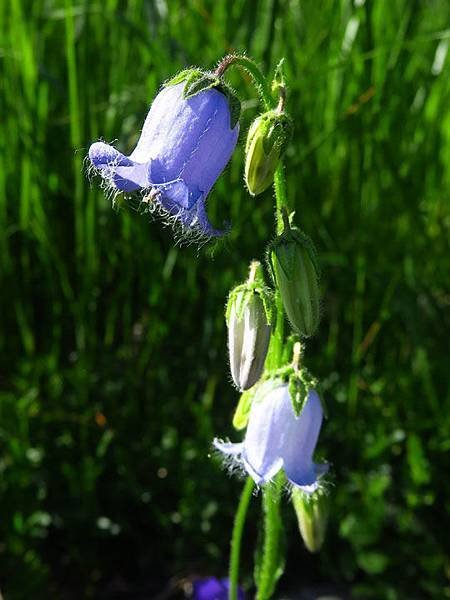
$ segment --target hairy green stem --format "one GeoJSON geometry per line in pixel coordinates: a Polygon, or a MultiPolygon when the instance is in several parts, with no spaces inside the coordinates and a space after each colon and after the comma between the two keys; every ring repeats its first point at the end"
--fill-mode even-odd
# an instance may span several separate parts
{"type": "Polygon", "coordinates": [[[265,110],[271,110],[274,106],[274,100],[271,93],[266,79],[257,65],[253,60],[243,55],[235,55],[231,54],[223,58],[216,70],[215,73],[219,78],[230,66],[239,66],[249,73],[252,78],[256,88],[258,91],[265,110]]]}
{"type": "Polygon", "coordinates": [[[231,549],[229,571],[229,600],[238,600],[238,595],[239,566],[240,560],[240,553],[242,534],[246,516],[249,504],[254,487],[254,483],[251,477],[248,477],[244,486],[239,503],[235,517],[231,541],[231,549]]]}
{"type": "MultiPolygon", "coordinates": [[[[264,527],[263,556],[257,583],[257,600],[268,600],[272,595],[281,567],[279,538],[282,526],[280,514],[280,501],[281,489],[284,476],[280,472],[272,486],[266,486],[263,493],[264,527]]],[[[280,294],[277,289],[276,296],[276,308],[277,314],[276,325],[270,349],[270,368],[281,367],[284,336],[284,311],[280,294]]],[[[276,233],[281,234],[284,228],[283,216],[289,209],[288,205],[286,183],[283,166],[281,160],[274,177],[274,186],[276,202],[276,233]]]]}
{"type": "Polygon", "coordinates": [[[287,197],[287,193],[286,180],[283,165],[280,159],[280,161],[274,176],[274,184],[276,203],[276,226],[277,234],[281,234],[284,228],[283,215],[283,209],[287,209],[289,213],[289,205],[287,197]]]}
{"type": "Polygon", "coordinates": [[[275,479],[273,483],[265,487],[263,495],[264,527],[264,540],[262,558],[257,582],[258,586],[256,596],[256,600],[268,600],[272,595],[278,578],[281,573],[282,567],[282,562],[280,559],[280,537],[282,526],[279,507],[283,478],[281,472],[275,479]]]}
{"type": "MultiPolygon", "coordinates": [[[[282,527],[279,504],[284,475],[280,473],[275,479],[272,485],[266,486],[263,492],[264,530],[264,537],[262,553],[262,560],[257,579],[257,600],[268,600],[272,594],[281,569],[280,550],[280,534],[282,527]]],[[[254,485],[253,480],[249,477],[244,487],[236,513],[232,536],[229,575],[230,586],[229,600],[237,600],[238,594],[238,583],[241,539],[247,511],[254,485]]],[[[222,59],[215,72],[216,77],[222,77],[228,68],[235,65],[241,67],[249,73],[259,93],[265,111],[275,109],[275,102],[266,79],[255,62],[245,56],[237,55],[228,55],[222,59]]],[[[276,299],[277,321],[274,333],[272,337],[267,363],[268,368],[276,368],[281,366],[284,335],[284,313],[280,295],[277,290],[276,299]]],[[[281,161],[274,176],[274,186],[276,201],[276,229],[277,235],[283,231],[283,208],[288,209],[286,185],[283,167],[281,161]]],[[[281,108],[284,108],[285,96],[285,88],[280,95],[281,108]]]]}
{"type": "MultiPolygon", "coordinates": [[[[271,339],[269,351],[266,364],[268,370],[274,370],[281,366],[282,355],[284,336],[284,311],[279,290],[276,290],[275,300],[276,306],[276,324],[274,332],[271,339]]],[[[275,228],[277,234],[281,234],[284,228],[283,213],[289,210],[286,187],[286,183],[283,166],[281,159],[274,176],[274,187],[276,203],[276,221],[275,228]]]]}

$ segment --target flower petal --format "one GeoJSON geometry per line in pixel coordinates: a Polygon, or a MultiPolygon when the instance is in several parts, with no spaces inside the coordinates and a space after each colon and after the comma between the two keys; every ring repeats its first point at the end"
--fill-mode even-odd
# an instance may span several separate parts
{"type": "Polygon", "coordinates": [[[133,161],[118,151],[117,149],[110,145],[100,141],[92,144],[89,149],[89,158],[94,166],[97,168],[101,168],[113,166],[130,166],[134,165],[133,161]]]}
{"type": "Polygon", "coordinates": [[[241,443],[224,442],[216,437],[213,441],[213,446],[224,454],[235,456],[241,454],[243,448],[243,444],[241,443]]]}
{"type": "Polygon", "coordinates": [[[148,178],[147,174],[148,170],[148,165],[135,163],[112,146],[103,142],[96,142],[90,146],[89,153],[89,157],[92,163],[104,180],[110,183],[119,190],[129,192],[149,186],[148,178]]]}
{"type": "Polygon", "coordinates": [[[283,437],[283,433],[287,424],[283,419],[283,415],[279,409],[283,398],[285,386],[274,387],[272,383],[263,385],[258,390],[252,403],[247,430],[244,442],[243,460],[249,473],[258,484],[266,483],[271,480],[283,465],[280,442],[283,437]]]}
{"type": "Polygon", "coordinates": [[[137,164],[137,163],[129,167],[119,167],[115,169],[115,173],[113,178],[115,186],[120,190],[128,192],[134,191],[138,189],[146,188],[150,187],[150,183],[148,180],[148,165],[144,164],[137,164]]]}
{"type": "MultiPolygon", "coordinates": [[[[190,161],[196,162],[203,162],[209,156],[202,154],[203,147],[202,143],[203,137],[210,139],[212,131],[218,138],[219,147],[229,147],[228,138],[236,138],[227,158],[227,163],[237,140],[238,127],[232,132],[229,126],[230,109],[225,96],[216,90],[208,90],[198,94],[188,100],[182,99],[185,82],[164,88],[158,93],[151,106],[143,127],[142,132],[136,147],[130,156],[131,160],[141,163],[146,162],[153,158],[158,158],[166,171],[169,180],[177,179],[190,161]],[[228,119],[227,134],[224,138],[223,123],[224,118],[228,119]]],[[[190,178],[187,183],[193,182],[198,183],[198,178],[190,178]]],[[[225,165],[223,165],[215,178],[219,175],[225,165]]]]}
{"type": "Polygon", "coordinates": [[[295,415],[287,388],[283,401],[283,408],[281,412],[285,415],[286,428],[284,438],[282,442],[282,454],[285,473],[290,481],[307,492],[313,492],[318,486],[317,478],[327,467],[323,465],[315,465],[312,460],[313,455],[320,431],[323,417],[323,413],[319,397],[315,391],[310,391],[304,407],[299,417],[295,415]]]}

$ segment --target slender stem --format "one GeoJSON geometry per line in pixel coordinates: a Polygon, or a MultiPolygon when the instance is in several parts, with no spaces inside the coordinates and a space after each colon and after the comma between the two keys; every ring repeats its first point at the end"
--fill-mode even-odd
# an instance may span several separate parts
{"type": "Polygon", "coordinates": [[[264,535],[265,535],[261,565],[258,580],[258,587],[256,596],[256,600],[267,600],[272,596],[277,579],[280,574],[280,536],[282,525],[279,506],[280,500],[281,488],[283,480],[282,474],[279,474],[271,485],[265,487],[263,498],[264,522],[264,535]]]}
{"type": "Polygon", "coordinates": [[[221,77],[228,68],[235,65],[241,67],[249,73],[253,80],[260,95],[261,100],[264,106],[265,110],[271,110],[274,106],[274,101],[266,79],[257,65],[252,59],[242,55],[229,55],[224,57],[216,69],[215,74],[217,77],[221,77]]]}
{"type": "Polygon", "coordinates": [[[249,283],[253,283],[255,281],[257,272],[260,268],[261,267],[261,263],[257,260],[253,260],[250,265],[248,280],[249,283]]]}
{"type": "MultiPolygon", "coordinates": [[[[273,370],[281,366],[282,353],[284,336],[284,310],[279,290],[276,289],[275,301],[276,305],[276,326],[271,341],[268,355],[266,363],[268,369],[273,370]]],[[[287,198],[286,184],[283,166],[281,159],[274,176],[274,187],[276,202],[276,233],[281,234],[285,227],[284,219],[289,209],[287,198]]]]}
{"type": "Polygon", "coordinates": [[[251,477],[248,477],[244,486],[239,503],[235,517],[231,541],[231,549],[229,571],[229,600],[238,600],[238,595],[239,566],[240,560],[240,553],[242,534],[248,507],[254,487],[254,483],[251,477]]]}
{"type": "MultiPolygon", "coordinates": [[[[282,525],[280,515],[280,498],[282,483],[285,477],[280,473],[275,479],[272,486],[266,486],[263,492],[264,527],[263,557],[257,584],[257,600],[267,600],[271,597],[280,570],[279,549],[279,538],[282,525]]],[[[249,476],[241,496],[235,518],[232,536],[229,575],[230,586],[229,600],[238,600],[238,583],[241,540],[247,511],[254,485],[253,481],[249,476]]],[[[275,109],[276,105],[267,81],[256,63],[247,57],[239,55],[229,55],[223,58],[215,72],[216,77],[222,77],[228,68],[235,65],[241,67],[249,73],[259,93],[261,101],[266,111],[275,109]]],[[[284,313],[280,295],[277,290],[276,298],[277,322],[271,345],[267,362],[274,368],[281,366],[282,352],[284,333],[284,313]]],[[[274,177],[274,186],[276,201],[276,231],[279,235],[283,230],[283,220],[282,213],[289,208],[288,204],[285,177],[281,160],[274,177]]],[[[278,109],[283,111],[286,97],[284,87],[279,92],[279,98],[278,109]]],[[[253,276],[257,272],[255,267],[251,272],[253,276]]]]}
{"type": "Polygon", "coordinates": [[[284,227],[283,218],[283,209],[287,209],[289,212],[289,204],[287,198],[287,193],[286,180],[283,165],[280,159],[280,161],[274,176],[274,185],[276,201],[276,229],[278,234],[282,233],[284,227]]]}
{"type": "Polygon", "coordinates": [[[292,366],[295,372],[298,373],[301,360],[303,351],[303,348],[301,342],[295,342],[293,349],[293,355],[292,366]]]}
{"type": "MultiPolygon", "coordinates": [[[[268,600],[272,595],[280,569],[280,561],[276,559],[280,551],[279,540],[281,527],[280,508],[280,498],[283,475],[279,473],[272,486],[266,486],[263,492],[264,528],[263,556],[260,573],[257,583],[258,587],[256,600],[268,600]]],[[[276,234],[281,234],[285,226],[284,219],[289,209],[287,197],[286,181],[281,160],[274,177],[274,186],[276,202],[276,234]]],[[[284,311],[280,294],[277,289],[276,298],[277,322],[270,349],[270,368],[276,368],[281,366],[284,334],[284,311]]]]}

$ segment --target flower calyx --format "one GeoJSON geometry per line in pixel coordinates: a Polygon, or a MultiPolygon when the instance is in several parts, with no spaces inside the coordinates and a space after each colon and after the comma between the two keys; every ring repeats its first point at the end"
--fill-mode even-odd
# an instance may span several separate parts
{"type": "Polygon", "coordinates": [[[274,326],[275,314],[275,309],[273,293],[271,289],[265,284],[263,269],[260,262],[255,260],[250,264],[249,276],[246,282],[237,286],[230,292],[226,307],[226,322],[229,323],[232,307],[238,319],[241,320],[245,310],[254,295],[258,295],[261,300],[265,315],[268,325],[274,326]]]}
{"type": "Polygon", "coordinates": [[[204,91],[211,89],[216,89],[224,95],[225,95],[228,101],[230,109],[230,128],[234,129],[239,120],[241,108],[241,103],[234,89],[225,81],[220,77],[209,71],[204,71],[195,67],[183,70],[172,78],[165,82],[164,87],[176,85],[185,82],[183,94],[183,99],[189,99],[204,91]]]}
{"type": "Polygon", "coordinates": [[[272,372],[267,372],[267,377],[277,385],[281,383],[287,383],[293,409],[296,417],[300,416],[303,409],[308,398],[308,394],[313,391],[318,392],[323,412],[326,417],[327,414],[326,407],[320,392],[320,384],[318,379],[304,366],[301,363],[304,347],[300,342],[295,342],[293,350],[293,358],[292,362],[272,372]]]}
{"type": "Polygon", "coordinates": [[[273,296],[272,292],[266,287],[263,277],[262,267],[259,262],[255,261],[251,263],[249,279],[243,284],[239,285],[230,293],[226,308],[226,321],[228,329],[228,343],[230,364],[233,381],[239,390],[248,390],[261,378],[267,353],[275,314],[273,296]]]}

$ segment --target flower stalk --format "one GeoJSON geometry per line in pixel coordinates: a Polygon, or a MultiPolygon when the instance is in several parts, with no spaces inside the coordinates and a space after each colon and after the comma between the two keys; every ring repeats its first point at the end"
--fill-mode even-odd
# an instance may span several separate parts
{"type": "MultiPolygon", "coordinates": [[[[281,527],[280,504],[281,484],[285,476],[280,473],[276,479],[274,486],[267,486],[263,491],[264,529],[264,537],[262,545],[262,558],[257,584],[257,600],[265,600],[271,597],[276,581],[276,572],[279,567],[276,560],[276,555],[279,550],[279,535],[281,527]]],[[[275,109],[273,98],[266,79],[253,61],[243,56],[232,55],[224,58],[219,65],[215,73],[219,77],[232,65],[240,66],[250,73],[258,91],[265,110],[275,109]]],[[[284,333],[284,314],[283,305],[278,289],[275,296],[276,325],[271,338],[266,364],[267,368],[273,370],[281,366],[282,360],[284,333]]],[[[275,225],[276,233],[280,234],[283,230],[283,213],[289,210],[285,175],[281,156],[274,174],[274,188],[276,204],[276,221],[275,225]]],[[[230,600],[235,600],[238,591],[236,571],[236,563],[239,559],[237,555],[240,548],[240,536],[244,527],[239,518],[239,527],[233,531],[233,550],[230,562],[230,600]]],[[[284,110],[286,95],[284,86],[278,86],[279,98],[277,109],[284,110]]],[[[248,483],[248,479],[242,496],[244,497],[248,483]]],[[[241,506],[240,502],[238,509],[238,514],[241,506]]],[[[239,516],[245,518],[245,514],[239,516]]]]}
{"type": "Polygon", "coordinates": [[[230,565],[229,570],[229,581],[230,585],[229,592],[229,600],[238,600],[238,591],[240,556],[241,540],[248,508],[254,487],[254,483],[251,477],[247,477],[236,512],[231,541],[230,565]]]}
{"type": "MultiPolygon", "coordinates": [[[[320,488],[319,478],[327,469],[327,465],[316,465],[312,459],[323,416],[321,402],[313,387],[316,382],[303,367],[302,360],[304,348],[301,342],[294,343],[292,364],[283,365],[285,351],[285,302],[275,277],[274,323],[265,364],[265,373],[290,370],[289,384],[282,380],[267,380],[269,375],[263,375],[254,392],[243,392],[233,423],[237,429],[247,427],[244,442],[237,444],[215,440],[214,445],[231,460],[242,465],[249,475],[241,496],[233,530],[229,575],[230,583],[229,600],[237,599],[239,558],[242,532],[254,481],[262,487],[263,537],[255,574],[256,600],[268,600],[272,597],[276,583],[283,570],[283,560],[280,544],[282,525],[280,510],[281,491],[287,482],[308,495],[320,488]],[[279,421],[283,423],[283,436],[277,429],[279,421]],[[281,437],[288,440],[285,445],[278,444],[281,437]],[[296,446],[300,439],[303,447],[296,446]]],[[[264,113],[254,121],[247,138],[245,178],[250,195],[258,195],[273,183],[276,208],[275,232],[278,237],[291,230],[289,219],[290,210],[283,161],[283,152],[289,140],[289,117],[284,113],[287,97],[281,61],[271,83],[262,73],[254,61],[243,55],[227,55],[219,64],[213,75],[221,79],[229,67],[238,66],[249,74],[259,94],[264,113]]],[[[251,271],[247,285],[255,278],[251,271]]],[[[241,384],[240,389],[247,389],[241,384]]]]}
{"type": "Polygon", "coordinates": [[[227,69],[233,66],[238,66],[245,70],[250,75],[257,90],[265,110],[269,110],[274,107],[274,101],[268,83],[266,79],[257,65],[253,60],[248,57],[243,55],[232,54],[224,57],[219,64],[214,74],[218,77],[222,77],[227,69]]]}
{"type": "Polygon", "coordinates": [[[256,600],[267,600],[272,596],[278,577],[282,574],[283,566],[283,562],[280,550],[280,540],[282,528],[282,524],[279,507],[281,494],[283,483],[283,475],[279,474],[271,486],[268,486],[264,492],[263,499],[264,525],[264,540],[261,563],[257,579],[257,587],[256,600]]]}

